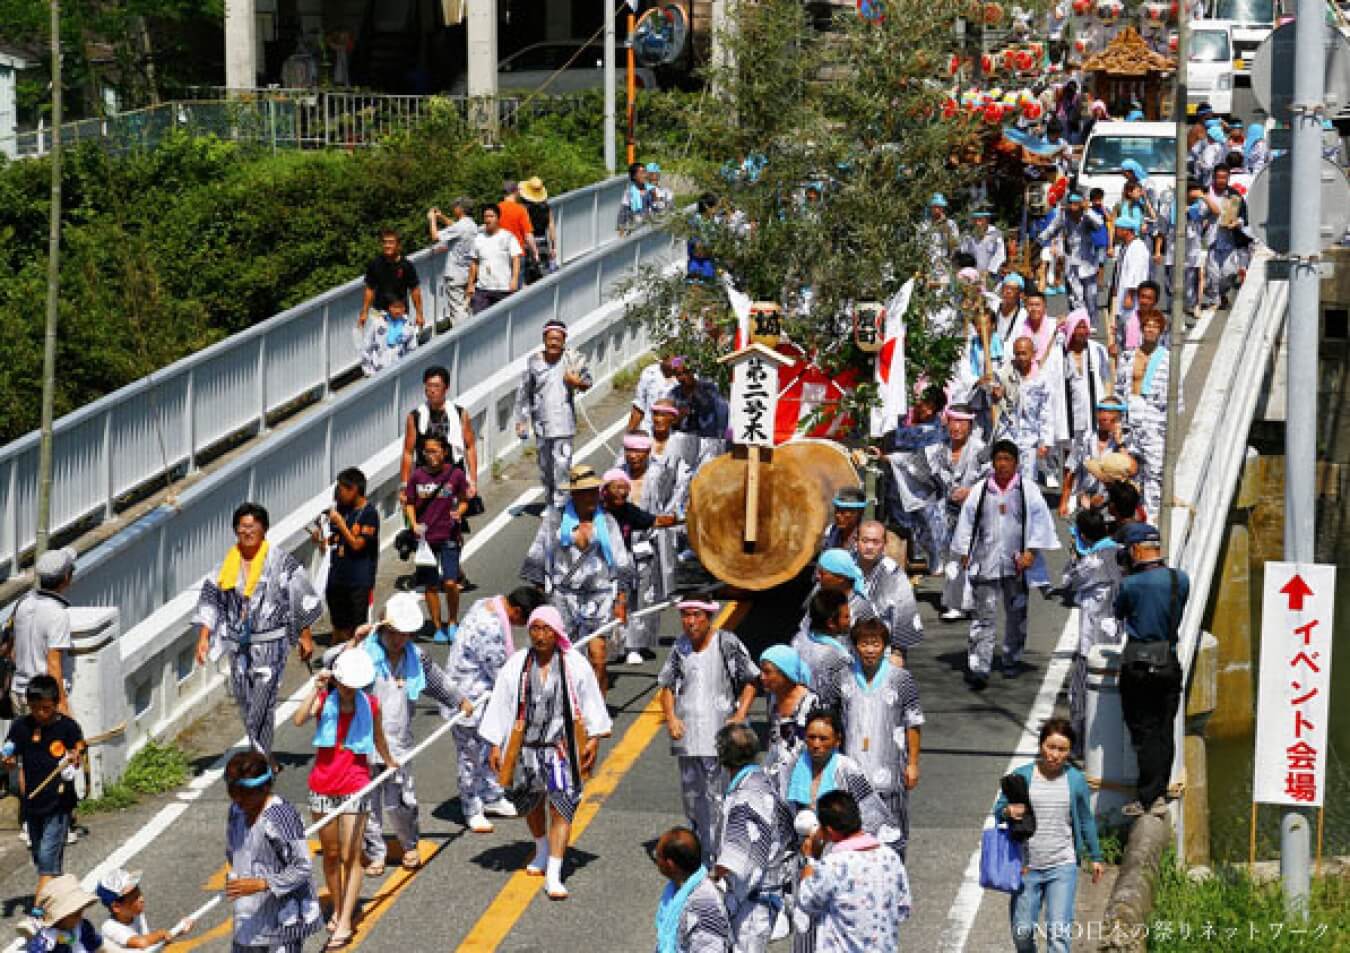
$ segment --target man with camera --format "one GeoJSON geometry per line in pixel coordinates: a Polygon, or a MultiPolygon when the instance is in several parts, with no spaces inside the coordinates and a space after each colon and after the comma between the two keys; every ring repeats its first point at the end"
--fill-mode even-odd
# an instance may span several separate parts
{"type": "Polygon", "coordinates": [[[324,592],[332,627],[332,644],[350,641],[356,628],[366,622],[378,564],[380,521],[378,510],[366,498],[367,481],[363,472],[355,467],[345,469],[338,474],[334,494],[334,505],[316,519],[311,531],[317,541],[328,547],[331,561],[324,592]],[[326,539],[322,537],[322,524],[326,519],[329,531],[326,539]]]}
{"type": "Polygon", "coordinates": [[[1160,817],[1167,813],[1165,797],[1175,751],[1173,729],[1182,689],[1182,672],[1176,649],[1180,624],[1189,594],[1189,579],[1185,572],[1164,564],[1160,532],[1149,524],[1133,523],[1121,534],[1122,558],[1128,558],[1126,578],[1121,582],[1114,604],[1114,615],[1122,622],[1126,636],[1120,675],[1120,692],[1123,715],[1136,753],[1138,798],[1122,810],[1128,816],[1142,816],[1146,811],[1160,817]]]}

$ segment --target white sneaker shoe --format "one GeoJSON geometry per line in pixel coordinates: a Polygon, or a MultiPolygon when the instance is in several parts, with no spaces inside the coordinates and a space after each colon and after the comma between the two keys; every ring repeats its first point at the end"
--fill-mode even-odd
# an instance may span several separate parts
{"type": "Polygon", "coordinates": [[[641,652],[636,650],[628,652],[625,661],[628,666],[638,666],[645,663],[645,659],[641,652]]]}
{"type": "Polygon", "coordinates": [[[511,818],[518,817],[519,813],[513,804],[503,799],[485,805],[483,812],[485,815],[506,818],[511,818]]]}
{"type": "Polygon", "coordinates": [[[940,620],[949,622],[961,620],[965,618],[965,613],[957,609],[946,609],[940,615],[940,620]]]}
{"type": "Polygon", "coordinates": [[[18,839],[27,846],[31,846],[30,839],[25,825],[19,829],[18,839]]]}
{"type": "Polygon", "coordinates": [[[491,833],[495,831],[495,827],[482,813],[471,816],[467,820],[467,825],[470,830],[475,833],[491,833]]]}

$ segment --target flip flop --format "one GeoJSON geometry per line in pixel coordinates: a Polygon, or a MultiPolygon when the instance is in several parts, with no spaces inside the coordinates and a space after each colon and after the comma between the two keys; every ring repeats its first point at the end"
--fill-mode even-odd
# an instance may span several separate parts
{"type": "Polygon", "coordinates": [[[350,931],[344,936],[335,935],[327,941],[323,949],[326,951],[334,951],[344,949],[351,944],[354,938],[354,931],[350,931]]]}
{"type": "Polygon", "coordinates": [[[368,864],[363,870],[365,876],[374,877],[382,876],[386,871],[386,865],[382,862],[368,864]]]}
{"type": "Polygon", "coordinates": [[[527,866],[524,870],[525,875],[529,877],[544,877],[546,872],[543,868],[538,868],[531,866],[527,866]]]}
{"type": "Polygon", "coordinates": [[[421,868],[423,864],[419,854],[415,851],[405,852],[402,858],[401,863],[402,869],[409,871],[415,871],[421,868]]]}

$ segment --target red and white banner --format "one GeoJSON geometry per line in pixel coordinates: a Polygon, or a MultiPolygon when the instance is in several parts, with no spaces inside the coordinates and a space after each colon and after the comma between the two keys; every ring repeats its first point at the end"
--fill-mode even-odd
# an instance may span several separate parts
{"type": "Polygon", "coordinates": [[[905,357],[905,332],[904,317],[908,309],[914,288],[914,279],[909,279],[886,304],[882,337],[882,347],[876,358],[875,375],[878,392],[878,403],[871,412],[870,433],[873,438],[878,438],[895,429],[898,423],[908,412],[908,394],[906,386],[905,357]]]}

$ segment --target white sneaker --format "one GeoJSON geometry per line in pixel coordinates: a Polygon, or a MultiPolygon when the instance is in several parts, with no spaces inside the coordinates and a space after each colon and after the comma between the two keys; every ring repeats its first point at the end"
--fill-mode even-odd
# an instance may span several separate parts
{"type": "Polygon", "coordinates": [[[467,820],[467,825],[470,830],[475,833],[491,833],[495,831],[495,827],[482,813],[471,816],[467,820]]]}
{"type": "Polygon", "coordinates": [[[557,901],[569,899],[570,894],[566,887],[559,881],[554,882],[551,878],[547,878],[545,885],[545,892],[549,899],[557,901]]]}
{"type": "Polygon", "coordinates": [[[73,830],[69,830],[67,836],[66,845],[72,845],[77,844],[79,840],[79,835],[73,830]]]}
{"type": "Polygon", "coordinates": [[[965,613],[957,609],[946,609],[940,615],[940,620],[949,622],[961,620],[965,618],[965,613]]]}
{"type": "Polygon", "coordinates": [[[31,847],[29,836],[25,826],[20,828],[18,835],[18,839],[24,844],[31,847]]]}
{"type": "Polygon", "coordinates": [[[518,817],[519,813],[513,804],[503,799],[485,805],[483,813],[488,816],[508,818],[518,817]]]}
{"type": "Polygon", "coordinates": [[[635,650],[627,653],[625,661],[628,666],[638,666],[645,663],[645,659],[641,652],[635,650]]]}

